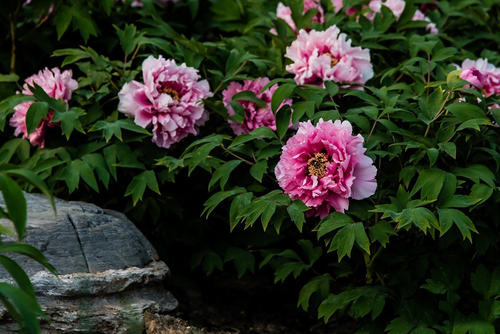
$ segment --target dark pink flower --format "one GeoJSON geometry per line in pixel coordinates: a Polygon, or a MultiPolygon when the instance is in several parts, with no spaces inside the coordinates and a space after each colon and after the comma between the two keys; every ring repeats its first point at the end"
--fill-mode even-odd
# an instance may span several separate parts
{"type": "Polygon", "coordinates": [[[335,211],[343,212],[349,208],[349,197],[358,200],[369,197],[375,193],[377,185],[376,178],[377,169],[373,164],[373,160],[364,154],[366,150],[363,146],[364,139],[361,135],[353,136],[351,124],[347,121],[325,121],[321,119],[315,128],[310,121],[300,123],[297,134],[290,138],[284,147],[280,160],[275,169],[275,174],[280,186],[293,200],[299,199],[312,209],[313,214],[323,217],[329,214],[332,207],[335,211]]]}
{"type": "Polygon", "coordinates": [[[144,128],[152,126],[153,130],[153,142],[160,147],[169,148],[172,144],[181,140],[190,134],[197,135],[198,127],[204,124],[209,117],[203,105],[203,100],[212,96],[207,80],[201,80],[197,70],[183,64],[178,66],[174,60],[165,60],[161,55],[158,59],[150,56],[142,63],[142,68],[144,83],[132,81],[124,85],[119,94],[120,102],[117,109],[130,117],[134,117],[135,123],[144,128]]]}
{"type": "MultiPolygon", "coordinates": [[[[71,99],[72,91],[78,88],[78,83],[72,77],[72,70],[67,70],[61,73],[60,68],[54,68],[50,70],[46,68],[42,70],[26,79],[23,88],[22,93],[26,95],[33,95],[28,86],[33,86],[35,83],[43,89],[50,97],[68,102],[71,99]]],[[[15,130],[15,135],[23,134],[23,138],[28,138],[31,144],[44,147],[45,140],[44,136],[47,126],[54,126],[54,123],[50,123],[52,116],[52,112],[49,112],[48,116],[44,119],[34,132],[28,135],[26,124],[26,114],[33,101],[29,101],[18,105],[14,108],[15,112],[9,123],[15,130]]]]}
{"type": "Polygon", "coordinates": [[[488,97],[494,94],[500,94],[500,68],[497,68],[486,59],[479,58],[475,61],[469,59],[463,60],[462,66],[458,66],[458,69],[462,71],[460,75],[461,78],[471,83],[482,91],[484,96],[488,97]]]}
{"type": "Polygon", "coordinates": [[[343,33],[335,26],[331,26],[326,31],[318,31],[312,30],[308,32],[301,30],[297,38],[286,50],[285,56],[294,62],[286,67],[287,71],[295,75],[295,81],[299,84],[312,84],[323,85],[324,81],[332,80],[336,82],[351,82],[363,84],[368,80],[373,77],[373,72],[369,50],[351,46],[351,40],[347,40],[347,36],[343,33]]]}
{"type": "MultiPolygon", "coordinates": [[[[275,131],[276,130],[275,117],[271,109],[271,98],[278,86],[277,84],[276,84],[260,93],[262,89],[269,81],[268,77],[251,80],[245,80],[243,85],[235,81],[231,82],[227,89],[223,91],[223,102],[227,109],[230,116],[234,115],[235,113],[229,102],[231,102],[234,95],[242,91],[252,91],[260,99],[262,100],[267,104],[263,107],[258,105],[254,102],[243,100],[237,101],[242,105],[245,112],[243,123],[238,123],[228,119],[228,121],[235,134],[240,135],[244,133],[248,133],[257,128],[264,126],[268,127],[275,131]]],[[[287,100],[282,104],[291,104],[291,100],[287,100]]]]}

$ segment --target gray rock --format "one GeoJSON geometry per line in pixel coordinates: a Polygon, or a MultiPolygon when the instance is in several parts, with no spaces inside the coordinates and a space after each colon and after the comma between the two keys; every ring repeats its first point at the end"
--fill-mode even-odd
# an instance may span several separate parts
{"type": "MultiPolygon", "coordinates": [[[[92,204],[56,200],[57,217],[54,213],[48,199],[41,195],[25,194],[28,206],[28,217],[27,234],[24,241],[42,251],[49,261],[59,271],[59,276],[55,276],[33,260],[17,254],[8,254],[18,262],[29,275],[42,308],[52,320],[42,324],[44,333],[104,333],[108,334],[135,333],[142,333],[144,324],[143,314],[147,310],[154,313],[171,311],[177,307],[178,301],[162,286],[162,282],[169,273],[169,269],[165,263],[161,261],[152,245],[123,214],[109,210],[104,210],[92,204]]],[[[17,333],[17,327],[4,309],[0,309],[0,333],[17,333]]],[[[0,281],[13,282],[3,267],[0,271],[0,281]]],[[[0,220],[0,224],[12,228],[11,223],[6,220],[0,220]]],[[[4,202],[0,197],[0,206],[4,202]]],[[[6,236],[5,243],[10,240],[6,236]]]]}

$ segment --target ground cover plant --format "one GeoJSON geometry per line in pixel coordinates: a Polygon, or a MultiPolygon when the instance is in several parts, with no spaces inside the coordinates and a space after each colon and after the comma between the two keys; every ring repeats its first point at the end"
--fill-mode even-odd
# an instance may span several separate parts
{"type": "Polygon", "coordinates": [[[0,123],[1,133],[0,162],[32,170],[49,185],[55,196],[94,202],[126,212],[152,240],[169,263],[187,264],[195,275],[229,271],[240,277],[263,271],[277,284],[296,282],[297,306],[325,321],[355,321],[357,333],[495,333],[500,326],[499,194],[498,190],[500,98],[500,2],[493,0],[422,1],[382,0],[269,0],[87,1],[7,1],[2,4],[3,30],[0,58],[0,123]]]}

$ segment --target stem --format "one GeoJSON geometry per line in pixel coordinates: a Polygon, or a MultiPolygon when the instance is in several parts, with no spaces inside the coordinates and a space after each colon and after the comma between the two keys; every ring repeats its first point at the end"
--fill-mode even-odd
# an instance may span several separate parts
{"type": "Polygon", "coordinates": [[[229,150],[222,144],[221,145],[222,149],[234,157],[250,165],[254,165],[254,163],[236,154],[229,150]]]}
{"type": "Polygon", "coordinates": [[[440,108],[431,121],[427,126],[426,130],[424,134],[424,137],[426,137],[430,129],[430,124],[442,115],[444,107],[450,96],[452,92],[450,91],[449,91],[445,99],[440,107],[440,108]]]}
{"type": "Polygon", "coordinates": [[[10,25],[11,45],[11,50],[10,69],[10,73],[15,73],[16,52],[15,35],[16,16],[17,12],[16,12],[10,20],[10,25]]]}
{"type": "Polygon", "coordinates": [[[373,273],[372,268],[373,264],[376,259],[381,253],[383,249],[382,245],[371,258],[368,253],[364,252],[364,257],[366,268],[366,283],[368,284],[372,284],[373,282],[373,273]]]}
{"type": "MultiPolygon", "coordinates": [[[[233,76],[237,75],[244,67],[248,61],[246,60],[245,60],[232,75],[233,76]]],[[[223,81],[225,80],[221,81],[214,91],[213,94],[214,95],[221,89],[225,81],[223,81]]]]}
{"type": "Polygon", "coordinates": [[[368,143],[372,134],[377,123],[379,118],[377,117],[372,126],[366,141],[368,143]]]}

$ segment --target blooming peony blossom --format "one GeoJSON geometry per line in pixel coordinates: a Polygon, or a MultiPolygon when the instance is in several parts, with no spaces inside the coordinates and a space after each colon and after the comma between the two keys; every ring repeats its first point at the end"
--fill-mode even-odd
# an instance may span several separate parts
{"type": "Polygon", "coordinates": [[[373,164],[373,160],[364,154],[366,150],[363,146],[364,139],[361,135],[353,136],[351,124],[347,121],[324,122],[321,118],[315,128],[310,121],[299,123],[299,130],[284,146],[280,160],[275,168],[275,172],[279,185],[292,200],[299,199],[312,209],[312,213],[324,218],[329,213],[331,208],[339,212],[343,212],[349,208],[349,197],[358,200],[369,197],[375,193],[377,185],[376,178],[377,169],[373,164]]]}
{"type": "Polygon", "coordinates": [[[417,9],[412,18],[412,21],[426,21],[430,23],[426,25],[426,29],[432,34],[436,34],[440,32],[439,31],[436,26],[436,24],[431,22],[431,21],[428,17],[427,18],[423,12],[417,9]]]}
{"type": "MultiPolygon", "coordinates": [[[[276,129],[275,116],[272,111],[270,105],[272,96],[278,87],[276,84],[260,93],[261,89],[270,81],[267,77],[265,78],[259,78],[255,80],[245,80],[243,84],[233,81],[222,94],[223,96],[223,102],[228,111],[229,116],[236,114],[230,104],[234,95],[239,92],[248,90],[254,92],[257,97],[266,103],[266,107],[260,107],[254,102],[243,100],[239,101],[245,112],[244,119],[242,124],[229,120],[228,121],[235,134],[240,135],[244,133],[248,133],[257,128],[264,126],[268,127],[275,131],[276,129]]],[[[291,104],[291,100],[287,100],[282,103],[285,104],[291,104]]]]}
{"type": "Polygon", "coordinates": [[[405,0],[387,0],[383,3],[382,0],[371,0],[368,6],[371,11],[364,15],[371,21],[373,21],[375,17],[375,14],[381,12],[382,6],[383,5],[389,8],[398,20],[404,10],[405,6],[405,0]]]}
{"type": "Polygon", "coordinates": [[[150,56],[142,63],[142,68],[144,83],[132,81],[124,85],[119,94],[120,103],[117,109],[130,117],[134,117],[135,123],[144,128],[152,126],[153,130],[153,142],[160,147],[166,148],[184,138],[189,134],[197,135],[199,126],[203,125],[209,117],[204,107],[202,100],[212,96],[208,82],[200,79],[196,69],[183,65],[177,65],[174,60],[165,60],[161,55],[158,59],[150,56]]]}
{"type": "Polygon", "coordinates": [[[317,31],[313,30],[309,32],[301,30],[297,38],[286,50],[285,56],[292,60],[292,64],[286,66],[286,70],[295,75],[295,81],[299,84],[312,84],[323,85],[324,81],[332,80],[338,82],[352,82],[363,84],[368,80],[373,77],[373,72],[369,50],[351,46],[351,40],[347,40],[347,36],[343,33],[335,26],[331,26],[325,31],[317,31]]]}
{"type": "Polygon", "coordinates": [[[485,97],[488,97],[494,94],[500,94],[500,68],[496,68],[493,64],[488,63],[487,59],[480,58],[475,61],[468,59],[464,60],[461,67],[459,65],[457,69],[461,70],[460,78],[464,79],[480,89],[485,97]]]}
{"type": "MultiPolygon", "coordinates": [[[[26,79],[23,87],[22,94],[29,95],[33,95],[28,86],[33,86],[35,83],[43,89],[50,97],[68,102],[71,99],[72,91],[78,88],[78,83],[72,77],[72,70],[67,70],[61,73],[60,68],[54,68],[50,70],[46,68],[42,70],[26,79]]],[[[23,138],[28,138],[31,144],[44,147],[45,140],[44,136],[47,126],[54,126],[55,124],[49,122],[52,118],[52,112],[49,112],[46,118],[42,120],[40,125],[32,133],[28,135],[26,124],[26,114],[33,101],[28,101],[14,107],[15,112],[9,123],[15,130],[15,135],[23,134],[23,138]]]]}

